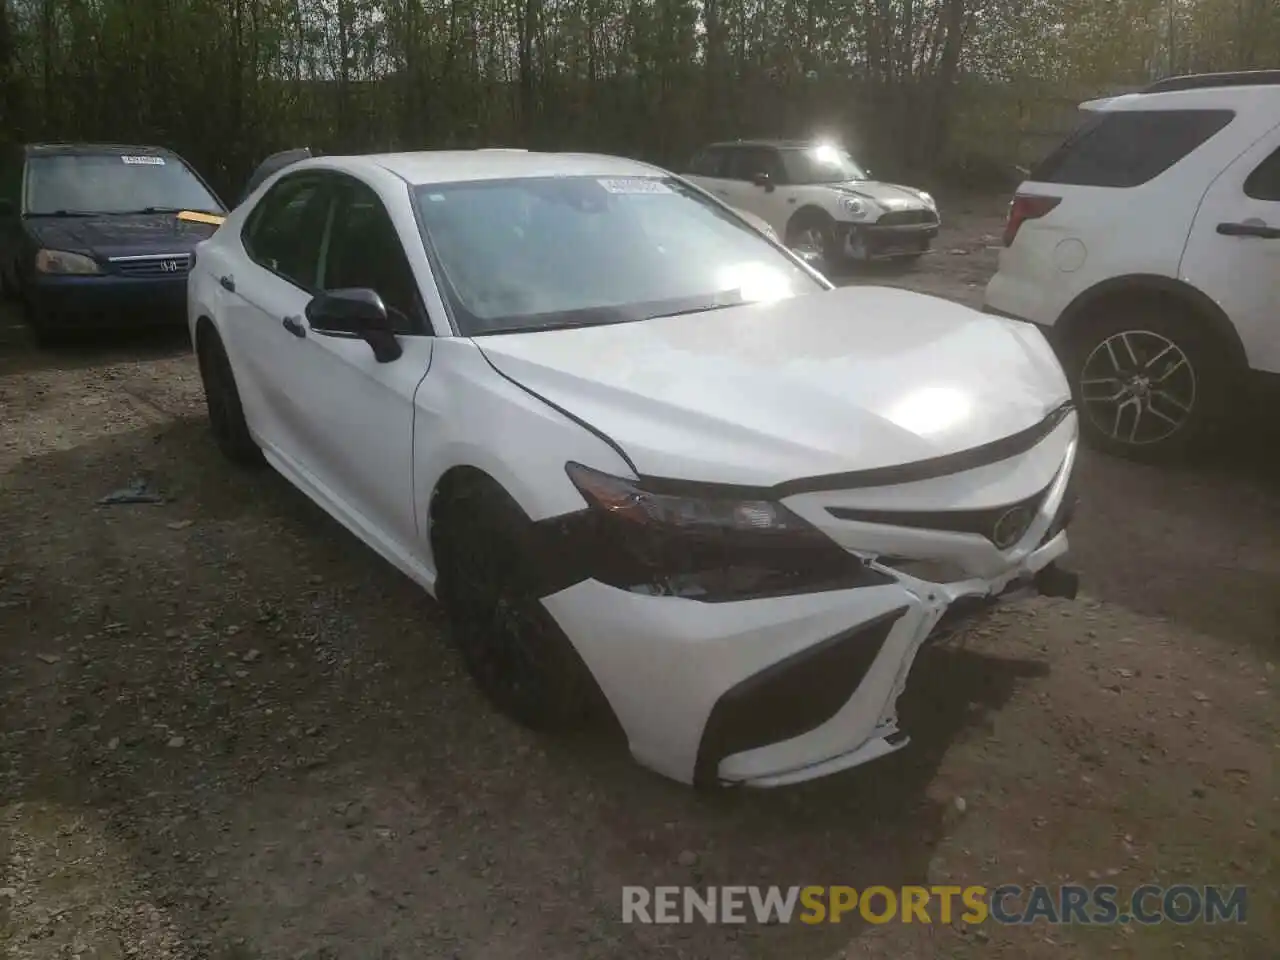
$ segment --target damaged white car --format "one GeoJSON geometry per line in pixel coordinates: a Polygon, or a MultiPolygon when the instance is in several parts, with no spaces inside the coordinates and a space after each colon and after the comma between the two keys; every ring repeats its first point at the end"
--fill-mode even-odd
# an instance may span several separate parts
{"type": "Polygon", "coordinates": [[[684,178],[737,208],[761,217],[793,250],[819,254],[833,267],[847,260],[916,259],[927,252],[938,233],[940,219],[936,202],[929,193],[914,188],[877,181],[841,146],[821,142],[754,140],[713,144],[694,157],[684,178]]]}
{"type": "Polygon", "coordinates": [[[681,782],[773,786],[827,775],[905,746],[894,709],[918,650],[953,620],[1023,590],[1073,596],[1076,577],[1063,568],[1077,427],[1067,384],[1052,352],[1036,329],[922,295],[884,288],[836,289],[792,254],[671,174],[637,162],[591,155],[445,152],[307,159],[271,174],[198,250],[189,288],[189,317],[216,443],[235,462],[265,460],[356,535],[443,603],[462,659],[481,690],[504,713],[536,728],[563,727],[607,704],[640,762],[681,782]]]}

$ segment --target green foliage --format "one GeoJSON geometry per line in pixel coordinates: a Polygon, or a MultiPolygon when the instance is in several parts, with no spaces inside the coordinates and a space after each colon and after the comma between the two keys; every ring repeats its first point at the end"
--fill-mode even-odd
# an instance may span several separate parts
{"type": "Polygon", "coordinates": [[[832,133],[848,140],[879,170],[974,165],[980,152],[999,165],[1019,161],[1070,126],[1069,102],[1173,72],[1280,64],[1280,4],[1273,0],[0,0],[0,135],[18,139],[102,139],[162,142],[184,153],[232,196],[257,160],[270,151],[305,144],[331,152],[499,144],[622,152],[678,164],[701,142],[719,137],[832,133]]]}

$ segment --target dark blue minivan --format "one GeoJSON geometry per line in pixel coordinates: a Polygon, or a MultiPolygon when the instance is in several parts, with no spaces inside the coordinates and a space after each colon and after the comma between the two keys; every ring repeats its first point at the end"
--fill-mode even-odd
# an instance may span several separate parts
{"type": "Polygon", "coordinates": [[[98,144],[30,144],[12,149],[0,159],[0,290],[18,301],[37,340],[50,341],[64,333],[96,327],[185,322],[185,287],[195,245],[213,234],[227,210],[207,183],[177,153],[153,146],[98,144]]]}

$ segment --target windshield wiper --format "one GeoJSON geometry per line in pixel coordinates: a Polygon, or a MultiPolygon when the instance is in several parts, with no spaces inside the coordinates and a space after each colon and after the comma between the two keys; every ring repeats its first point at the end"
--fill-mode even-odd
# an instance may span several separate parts
{"type": "Polygon", "coordinates": [[[82,211],[61,209],[53,211],[28,211],[24,216],[30,218],[36,217],[59,218],[79,218],[99,216],[100,214],[89,211],[82,211]]]}
{"type": "Polygon", "coordinates": [[[736,302],[722,302],[699,306],[687,309],[653,314],[645,319],[653,319],[684,316],[708,312],[745,305],[748,301],[738,301],[736,302]]]}
{"type": "Polygon", "coordinates": [[[486,328],[471,335],[475,336],[497,335],[512,333],[529,333],[592,327],[639,321],[638,317],[620,317],[615,319],[572,320],[533,324],[515,324],[507,326],[486,328]]]}
{"type": "Polygon", "coordinates": [[[212,211],[207,211],[194,208],[184,207],[150,206],[133,210],[111,211],[108,215],[166,214],[172,213],[191,212],[207,213],[218,216],[223,214],[212,211]]]}

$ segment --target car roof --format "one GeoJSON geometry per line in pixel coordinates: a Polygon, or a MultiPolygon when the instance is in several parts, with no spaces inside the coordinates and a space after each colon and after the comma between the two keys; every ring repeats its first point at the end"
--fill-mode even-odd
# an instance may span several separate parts
{"type": "Polygon", "coordinates": [[[167,148],[152,145],[73,142],[44,142],[26,144],[24,148],[26,156],[86,155],[152,155],[170,157],[177,156],[167,148]]]}
{"type": "Polygon", "coordinates": [[[297,170],[305,168],[336,169],[358,174],[376,169],[387,171],[415,186],[435,183],[564,176],[583,176],[592,177],[665,175],[666,171],[643,162],[611,156],[581,153],[544,153],[510,149],[482,149],[478,150],[448,150],[344,156],[328,155],[300,161],[286,169],[297,170]]]}
{"type": "Polygon", "coordinates": [[[1274,113],[1280,100],[1280,84],[1262,83],[1245,85],[1229,83],[1218,85],[1159,88],[1094,99],[1080,104],[1081,110],[1098,111],[1185,109],[1209,109],[1224,108],[1246,113],[1260,111],[1274,113]]]}
{"type": "Polygon", "coordinates": [[[1198,89],[1250,86],[1280,86],[1280,69],[1260,69],[1252,70],[1194,74],[1163,78],[1142,89],[1141,93],[1171,92],[1198,89]]]}

